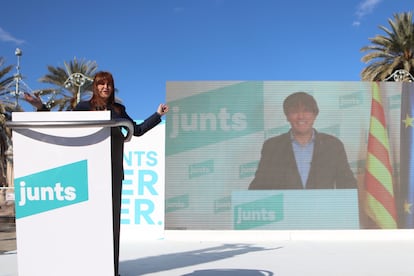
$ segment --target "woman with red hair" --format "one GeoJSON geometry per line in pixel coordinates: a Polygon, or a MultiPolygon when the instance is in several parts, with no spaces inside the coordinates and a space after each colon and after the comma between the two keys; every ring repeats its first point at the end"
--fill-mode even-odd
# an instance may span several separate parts
{"type": "MultiPolygon", "coordinates": [[[[169,109],[166,104],[160,104],[155,112],[140,124],[135,123],[133,119],[126,112],[125,106],[115,101],[115,88],[113,76],[110,72],[101,71],[96,74],[93,81],[93,93],[91,99],[86,101],[82,101],[77,104],[74,111],[102,111],[106,110],[111,112],[111,119],[125,119],[131,121],[134,127],[133,132],[133,136],[141,136],[161,122],[161,117],[167,113],[169,109]]],[[[111,127],[111,147],[112,169],[112,200],[113,218],[114,262],[115,276],[118,276],[119,266],[119,249],[120,227],[121,196],[122,188],[122,182],[124,177],[123,162],[124,136],[120,127],[111,127]]],[[[29,94],[25,94],[25,99],[40,111],[44,111],[48,110],[41,100],[38,96],[34,97],[29,94]]]]}

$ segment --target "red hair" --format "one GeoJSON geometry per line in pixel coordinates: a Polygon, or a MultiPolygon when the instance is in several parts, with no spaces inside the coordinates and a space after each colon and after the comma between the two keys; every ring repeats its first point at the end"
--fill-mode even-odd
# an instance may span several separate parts
{"type": "Polygon", "coordinates": [[[92,110],[96,110],[96,107],[108,106],[112,106],[115,102],[115,89],[114,80],[112,74],[108,72],[104,71],[99,71],[101,72],[96,73],[94,77],[93,84],[93,94],[91,100],[90,99],[92,110]],[[98,89],[97,88],[99,84],[104,84],[102,83],[107,83],[107,84],[112,86],[112,90],[113,90],[111,94],[107,100],[101,98],[98,93],[98,89]]]}

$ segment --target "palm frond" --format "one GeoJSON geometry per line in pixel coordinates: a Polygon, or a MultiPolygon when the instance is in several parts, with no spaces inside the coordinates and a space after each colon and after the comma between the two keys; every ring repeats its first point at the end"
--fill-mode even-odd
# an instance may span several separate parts
{"type": "Polygon", "coordinates": [[[79,73],[91,79],[97,70],[98,67],[96,62],[82,59],[77,59],[75,56],[73,60],[64,62],[64,67],[47,66],[49,73],[39,79],[40,82],[52,84],[52,85],[56,86],[55,91],[58,91],[53,100],[53,105],[51,105],[53,109],[62,110],[72,110],[75,106],[77,102],[78,94],[79,91],[81,98],[89,91],[92,89],[92,82],[86,82],[83,86],[69,85],[68,81],[71,76],[76,73],[79,73]]]}
{"type": "Polygon", "coordinates": [[[390,26],[390,29],[384,26],[378,26],[386,35],[378,35],[372,38],[368,38],[372,45],[364,46],[359,50],[366,53],[361,59],[361,61],[368,64],[367,67],[362,70],[361,75],[362,80],[369,81],[381,81],[386,79],[397,70],[403,69],[412,74],[414,73],[414,25],[411,11],[406,13],[394,14],[393,19],[389,19],[388,22],[390,26]]]}

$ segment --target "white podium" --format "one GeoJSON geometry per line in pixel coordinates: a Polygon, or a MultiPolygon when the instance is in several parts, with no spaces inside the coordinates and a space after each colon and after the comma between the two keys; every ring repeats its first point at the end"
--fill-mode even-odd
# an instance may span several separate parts
{"type": "MultiPolygon", "coordinates": [[[[12,114],[12,121],[6,124],[13,130],[13,150],[16,220],[16,228],[18,271],[20,276],[47,275],[54,276],[93,275],[114,276],[112,217],[110,127],[123,126],[130,130],[132,125],[129,121],[112,121],[108,111],[88,112],[24,112],[12,114]]],[[[131,136],[130,131],[127,134],[127,141],[131,136]]]]}

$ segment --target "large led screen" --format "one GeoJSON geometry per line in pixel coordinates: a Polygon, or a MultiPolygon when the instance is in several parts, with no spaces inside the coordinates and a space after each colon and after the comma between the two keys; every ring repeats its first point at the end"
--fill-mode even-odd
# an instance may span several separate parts
{"type": "Polygon", "coordinates": [[[238,230],[257,229],[382,229],[413,228],[414,224],[412,216],[414,199],[411,176],[411,143],[414,120],[410,105],[414,100],[414,84],[397,82],[299,82],[277,81],[216,81],[190,82],[167,82],[167,101],[171,109],[166,119],[166,199],[165,203],[166,229],[234,229],[238,230]]]}

